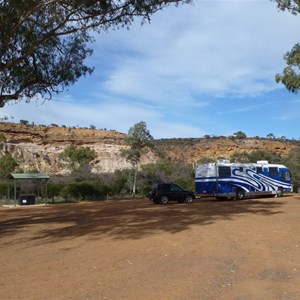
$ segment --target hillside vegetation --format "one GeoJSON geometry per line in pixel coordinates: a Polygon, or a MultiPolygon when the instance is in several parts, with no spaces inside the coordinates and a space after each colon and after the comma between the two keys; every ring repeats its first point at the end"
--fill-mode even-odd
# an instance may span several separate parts
{"type": "MultiPolygon", "coordinates": [[[[76,180],[81,182],[81,190],[84,189],[83,181],[90,180],[97,180],[93,183],[94,195],[98,193],[102,195],[113,194],[123,194],[130,193],[132,183],[131,165],[121,154],[122,150],[127,148],[126,139],[126,134],[110,130],[100,130],[93,128],[71,128],[55,126],[42,126],[4,122],[0,122],[0,159],[16,172],[27,172],[31,173],[38,172],[50,174],[53,182],[64,183],[76,180]],[[61,161],[62,155],[70,145],[92,151],[92,160],[82,168],[80,172],[72,173],[61,161]]],[[[221,159],[229,159],[239,161],[251,160],[250,163],[260,159],[267,159],[273,163],[285,163],[292,171],[296,189],[299,185],[299,168],[300,160],[299,141],[293,140],[271,138],[248,138],[242,135],[226,137],[207,136],[200,138],[181,138],[153,140],[153,149],[141,157],[138,180],[138,189],[141,194],[146,193],[151,182],[160,180],[176,182],[186,188],[193,188],[193,179],[194,173],[193,168],[197,162],[221,159]]]]}

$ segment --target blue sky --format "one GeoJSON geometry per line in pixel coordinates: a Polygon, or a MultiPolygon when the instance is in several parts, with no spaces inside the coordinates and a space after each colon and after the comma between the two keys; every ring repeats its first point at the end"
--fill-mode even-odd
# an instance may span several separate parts
{"type": "Polygon", "coordinates": [[[275,3],[268,0],[212,1],[195,1],[193,5],[166,8],[153,16],[151,23],[140,26],[141,20],[137,19],[129,31],[125,29],[98,35],[93,45],[94,53],[88,61],[89,66],[96,66],[93,75],[81,79],[67,91],[58,95],[53,95],[53,100],[44,102],[34,100],[29,104],[22,102],[7,105],[0,110],[0,117],[8,116],[15,123],[21,119],[38,124],[48,125],[52,123],[60,125],[86,127],[93,125],[100,129],[105,128],[127,133],[129,128],[141,120],[145,121],[154,138],[174,138],[201,137],[205,135],[230,135],[240,130],[250,137],[265,137],[271,133],[278,137],[300,139],[300,95],[290,94],[285,88],[274,81],[275,74],[281,72],[285,66],[283,55],[299,41],[300,16],[294,16],[287,12],[278,11],[275,3]]]}

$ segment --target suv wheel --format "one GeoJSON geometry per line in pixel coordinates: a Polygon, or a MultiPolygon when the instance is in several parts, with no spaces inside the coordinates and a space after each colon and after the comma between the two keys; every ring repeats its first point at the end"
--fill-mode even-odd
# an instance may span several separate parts
{"type": "Polygon", "coordinates": [[[192,203],[193,201],[193,197],[191,195],[187,195],[185,198],[185,201],[184,202],[188,203],[192,203]]]}
{"type": "Polygon", "coordinates": [[[161,204],[167,204],[169,200],[167,196],[165,195],[163,196],[161,196],[160,201],[161,204]]]}

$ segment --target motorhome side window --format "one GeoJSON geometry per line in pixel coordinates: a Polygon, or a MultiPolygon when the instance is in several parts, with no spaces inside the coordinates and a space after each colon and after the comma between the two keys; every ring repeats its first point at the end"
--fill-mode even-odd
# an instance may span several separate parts
{"type": "Polygon", "coordinates": [[[276,167],[269,167],[269,174],[271,177],[274,176],[278,176],[279,175],[278,170],[278,168],[276,167]]]}
{"type": "Polygon", "coordinates": [[[256,172],[260,174],[264,173],[263,172],[263,171],[262,167],[256,167],[256,172]]]}
{"type": "Polygon", "coordinates": [[[231,177],[231,171],[230,167],[224,166],[219,166],[219,177],[231,177]]]}

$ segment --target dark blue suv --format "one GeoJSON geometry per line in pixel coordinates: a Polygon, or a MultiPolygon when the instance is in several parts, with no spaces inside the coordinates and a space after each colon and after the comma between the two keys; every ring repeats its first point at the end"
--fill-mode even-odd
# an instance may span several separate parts
{"type": "Polygon", "coordinates": [[[166,204],[170,201],[176,201],[180,203],[192,203],[195,198],[195,196],[194,192],[185,190],[178,186],[178,185],[171,183],[156,183],[151,186],[151,191],[149,194],[149,198],[156,204],[166,204]]]}

